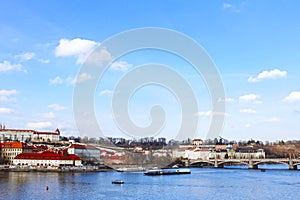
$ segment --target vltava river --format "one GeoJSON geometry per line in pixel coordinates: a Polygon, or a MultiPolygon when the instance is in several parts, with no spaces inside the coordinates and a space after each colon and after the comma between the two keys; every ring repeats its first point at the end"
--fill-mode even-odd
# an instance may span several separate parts
{"type": "Polygon", "coordinates": [[[0,172],[0,199],[110,199],[139,199],[143,200],[148,199],[182,199],[240,199],[270,199],[274,200],[281,199],[291,199],[295,200],[300,198],[300,170],[294,171],[287,170],[267,169],[265,173],[258,170],[233,169],[195,168],[191,168],[192,173],[188,175],[150,176],[145,176],[141,173],[100,172],[96,173],[58,173],[26,172],[0,172]],[[126,182],[124,185],[112,185],[111,180],[120,179],[126,182]],[[45,189],[48,185],[48,190],[45,189]]]}

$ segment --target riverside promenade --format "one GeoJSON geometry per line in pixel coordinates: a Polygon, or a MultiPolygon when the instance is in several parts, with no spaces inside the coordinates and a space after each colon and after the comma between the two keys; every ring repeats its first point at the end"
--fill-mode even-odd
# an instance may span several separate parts
{"type": "Polygon", "coordinates": [[[1,171],[10,172],[103,172],[112,171],[112,169],[105,166],[101,167],[102,168],[90,166],[77,167],[73,167],[69,166],[57,168],[41,168],[25,166],[17,166],[19,167],[13,166],[7,166],[9,165],[3,166],[4,165],[0,166],[0,173],[1,171]]]}

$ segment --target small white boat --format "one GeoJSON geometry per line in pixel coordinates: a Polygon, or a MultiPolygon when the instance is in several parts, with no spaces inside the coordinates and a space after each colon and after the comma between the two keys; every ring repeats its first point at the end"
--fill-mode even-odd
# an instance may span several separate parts
{"type": "Polygon", "coordinates": [[[191,173],[190,169],[184,168],[166,168],[160,169],[154,168],[156,169],[151,169],[146,171],[144,174],[147,175],[151,176],[158,175],[172,175],[187,174],[191,174],[191,173]]]}
{"type": "Polygon", "coordinates": [[[112,184],[124,184],[124,181],[120,180],[114,180],[113,179],[112,184]]]}

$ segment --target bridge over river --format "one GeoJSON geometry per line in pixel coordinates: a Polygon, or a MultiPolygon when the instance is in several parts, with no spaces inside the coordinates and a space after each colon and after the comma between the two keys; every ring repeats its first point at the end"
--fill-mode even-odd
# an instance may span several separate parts
{"type": "Polygon", "coordinates": [[[226,165],[247,165],[249,170],[250,169],[258,169],[258,165],[261,164],[284,164],[288,165],[290,170],[297,170],[297,165],[300,165],[300,159],[279,158],[274,159],[263,158],[265,159],[218,159],[200,160],[202,159],[196,160],[187,160],[186,162],[186,166],[195,166],[203,164],[214,166],[216,168],[222,168],[226,165]]]}

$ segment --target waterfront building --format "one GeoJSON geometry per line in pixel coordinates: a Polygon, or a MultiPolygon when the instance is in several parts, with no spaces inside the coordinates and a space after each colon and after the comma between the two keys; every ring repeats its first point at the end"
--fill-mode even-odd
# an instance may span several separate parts
{"type": "Polygon", "coordinates": [[[78,155],[85,164],[99,164],[100,162],[100,149],[92,145],[82,144],[74,143],[76,144],[70,144],[72,145],[68,147],[68,153],[70,154],[74,154],[78,155]]]}
{"type": "Polygon", "coordinates": [[[0,150],[1,158],[6,161],[6,162],[10,164],[13,163],[14,158],[18,155],[24,152],[30,152],[32,151],[30,147],[25,143],[21,142],[4,142],[0,143],[0,150]]]}
{"type": "Polygon", "coordinates": [[[19,165],[38,166],[42,167],[41,166],[45,167],[50,166],[81,166],[82,164],[80,157],[74,154],[68,154],[67,150],[63,150],[58,152],[50,151],[46,151],[38,153],[22,153],[16,156],[12,163],[15,165],[19,165]]]}
{"type": "Polygon", "coordinates": [[[59,129],[57,129],[53,132],[42,132],[33,130],[19,129],[8,129],[2,126],[0,128],[0,140],[3,141],[15,141],[26,142],[33,141],[52,142],[58,142],[59,140],[60,133],[59,129]]]}

